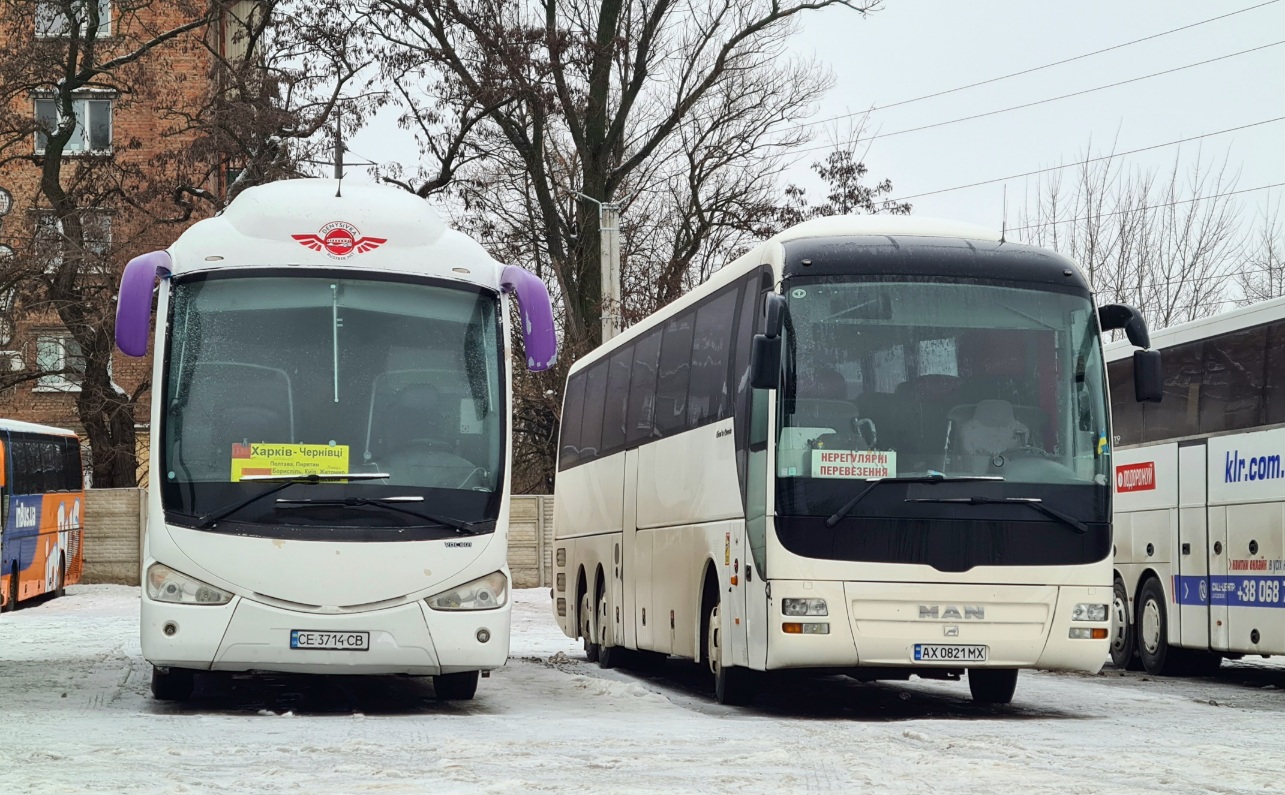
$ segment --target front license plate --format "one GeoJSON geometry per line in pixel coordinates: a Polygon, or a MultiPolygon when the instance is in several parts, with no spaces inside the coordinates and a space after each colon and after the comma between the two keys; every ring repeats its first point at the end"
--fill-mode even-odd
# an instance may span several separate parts
{"type": "Polygon", "coordinates": [[[983,645],[932,644],[914,644],[913,659],[917,662],[962,662],[969,663],[986,661],[988,656],[988,647],[983,645]]]}
{"type": "Polygon", "coordinates": [[[367,651],[370,647],[370,633],[366,631],[354,632],[341,632],[310,630],[290,630],[290,649],[323,650],[367,651]]]}

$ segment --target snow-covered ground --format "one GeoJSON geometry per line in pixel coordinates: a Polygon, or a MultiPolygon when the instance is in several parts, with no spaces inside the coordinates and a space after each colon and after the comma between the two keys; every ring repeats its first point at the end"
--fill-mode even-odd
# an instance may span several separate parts
{"type": "Polygon", "coordinates": [[[659,672],[604,671],[585,662],[578,645],[563,637],[549,615],[547,590],[518,591],[510,664],[481,682],[475,702],[438,704],[428,679],[272,676],[203,678],[191,704],[157,704],[148,695],[149,670],[139,655],[136,588],[81,585],[64,597],[0,616],[0,793],[503,793],[591,791],[595,793],[1024,793],[1279,793],[1285,788],[1285,664],[1263,661],[1228,664],[1216,679],[1164,680],[1108,669],[1098,677],[1024,673],[1009,709],[972,706],[964,683],[921,682],[862,685],[843,678],[777,682],[778,689],[748,709],[717,706],[693,664],[672,660],[659,672]]]}

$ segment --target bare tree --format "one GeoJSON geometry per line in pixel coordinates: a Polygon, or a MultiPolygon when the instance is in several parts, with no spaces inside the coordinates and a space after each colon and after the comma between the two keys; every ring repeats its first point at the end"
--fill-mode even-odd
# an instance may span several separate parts
{"type": "Polygon", "coordinates": [[[35,211],[25,234],[18,235],[17,255],[0,265],[0,284],[13,290],[13,301],[27,315],[56,317],[69,336],[58,343],[62,351],[37,350],[41,373],[31,367],[10,377],[9,381],[73,374],[76,410],[90,445],[94,483],[100,486],[134,485],[136,477],[135,406],[148,387],[146,377],[128,394],[112,381],[116,257],[149,237],[149,219],[165,213],[145,165],[129,153],[140,148],[139,131],[112,125],[115,115],[142,105],[181,74],[172,61],[194,48],[218,9],[204,0],[174,0],[164,3],[141,0],[1,0],[0,35],[6,55],[0,62],[0,173],[18,186],[15,194],[35,197],[35,211]]]}
{"type": "MultiPolygon", "coordinates": [[[[423,195],[442,191],[457,208],[457,223],[483,240],[497,256],[527,265],[551,282],[563,324],[564,364],[599,342],[602,315],[598,202],[618,203],[622,219],[622,314],[627,321],[647,314],[675,298],[742,246],[777,208],[776,182],[788,150],[808,137],[798,125],[831,81],[824,68],[789,56],[784,47],[801,14],[833,6],[865,13],[878,6],[878,0],[723,0],[719,2],[619,0],[544,0],[538,3],[495,0],[369,0],[364,7],[382,44],[381,78],[395,86],[404,110],[402,123],[416,133],[427,161],[415,174],[385,169],[385,177],[423,195]]],[[[514,428],[520,457],[525,437],[543,444],[557,433],[561,372],[519,378],[519,394],[530,399],[514,428]]],[[[552,484],[552,466],[546,449],[532,446],[533,483],[552,484]]]]}
{"type": "Polygon", "coordinates": [[[1243,267],[1236,274],[1237,282],[1242,292],[1242,304],[1248,304],[1285,295],[1285,222],[1279,201],[1274,207],[1269,203],[1262,216],[1256,239],[1249,244],[1243,267]]]}
{"type": "Polygon", "coordinates": [[[1192,166],[1182,167],[1180,152],[1165,174],[1141,169],[1126,171],[1113,155],[1094,156],[1090,146],[1076,166],[1074,188],[1066,190],[1060,172],[1036,183],[1020,213],[1020,226],[1011,232],[1023,241],[1055,249],[1078,261],[1102,300],[1132,303],[1143,311],[1154,329],[1215,313],[1226,303],[1228,279],[1240,266],[1244,243],[1239,205],[1231,194],[1238,178],[1230,173],[1226,162],[1209,164],[1198,154],[1192,166]]]}
{"type": "Polygon", "coordinates": [[[202,42],[209,67],[206,90],[198,103],[183,102],[180,91],[162,99],[164,117],[172,123],[168,137],[191,140],[187,146],[171,147],[150,164],[174,186],[175,202],[190,215],[194,198],[210,209],[219,210],[247,187],[318,172],[317,166],[333,158],[335,124],[345,133],[355,132],[379,103],[384,92],[349,92],[371,59],[366,36],[345,2],[302,3],[297,0],[245,0],[233,4],[221,19],[221,36],[206,36],[202,42]]]}
{"type": "MultiPolygon", "coordinates": [[[[129,364],[127,373],[113,373],[115,293],[121,267],[131,256],[168,245],[185,225],[220,208],[243,187],[301,173],[330,138],[325,133],[344,92],[368,59],[344,3],[247,0],[0,0],[0,39],[7,55],[0,63],[0,172],[31,209],[32,223],[15,225],[14,256],[0,265],[0,285],[10,317],[27,325],[58,324],[67,335],[37,339],[21,370],[0,376],[0,386],[33,381],[74,394],[77,415],[89,442],[94,483],[99,486],[133,485],[137,476],[136,420],[150,389],[149,370],[129,364]]],[[[369,94],[345,98],[347,127],[355,128],[375,101],[369,94]]]]}

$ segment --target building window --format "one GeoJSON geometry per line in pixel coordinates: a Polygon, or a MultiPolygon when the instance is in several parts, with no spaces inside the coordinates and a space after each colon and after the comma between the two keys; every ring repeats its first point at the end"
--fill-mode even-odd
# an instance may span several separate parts
{"type": "MultiPolygon", "coordinates": [[[[108,98],[89,98],[81,97],[71,100],[76,124],[75,129],[64,150],[65,154],[89,152],[107,153],[112,149],[112,100],[108,98]]],[[[36,154],[43,154],[47,146],[49,133],[56,129],[60,121],[57,99],[52,98],[36,98],[35,103],[36,118],[40,128],[36,134],[36,154]]]]}
{"type": "Polygon", "coordinates": [[[46,332],[37,336],[37,366],[43,374],[38,380],[36,389],[42,391],[78,391],[86,369],[85,358],[79,345],[68,332],[46,332]]]}
{"type": "Polygon", "coordinates": [[[111,10],[110,0],[38,0],[35,12],[35,24],[37,38],[58,38],[69,37],[73,19],[81,36],[86,35],[91,11],[95,5],[98,11],[98,26],[96,37],[100,38],[110,36],[111,10]]]}
{"type": "MultiPolygon", "coordinates": [[[[83,239],[83,260],[81,271],[87,273],[103,274],[107,272],[106,264],[112,241],[112,217],[107,211],[91,209],[80,211],[83,239]]],[[[35,217],[35,250],[44,262],[44,272],[49,275],[60,268],[67,252],[74,252],[78,245],[65,234],[65,223],[48,210],[40,210],[35,217]]]]}

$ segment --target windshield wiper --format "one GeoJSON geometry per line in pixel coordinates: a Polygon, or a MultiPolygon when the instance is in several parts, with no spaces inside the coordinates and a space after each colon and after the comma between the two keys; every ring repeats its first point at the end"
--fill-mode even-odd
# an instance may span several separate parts
{"type": "Polygon", "coordinates": [[[1087,534],[1088,526],[1083,522],[1065,513],[1044,504],[1040,498],[1018,497],[1009,497],[997,498],[978,496],[956,498],[927,498],[907,499],[906,502],[930,503],[953,503],[977,505],[992,504],[1016,504],[1028,506],[1071,527],[1079,534],[1087,534]]]}
{"type": "Polygon", "coordinates": [[[241,482],[271,482],[279,484],[264,491],[232,504],[219,508],[197,517],[195,528],[201,529],[209,526],[215,522],[248,505],[297,483],[307,483],[314,484],[336,480],[372,480],[389,478],[389,473],[328,473],[304,475],[249,475],[241,477],[241,482]]]}
{"type": "Polygon", "coordinates": [[[919,483],[936,484],[946,482],[1003,481],[1003,476],[963,476],[949,477],[942,473],[934,473],[922,476],[915,476],[872,478],[867,479],[868,484],[866,488],[859,492],[832,515],[825,520],[826,528],[832,528],[840,521],[863,499],[878,486],[884,483],[919,483]]]}
{"type": "Polygon", "coordinates": [[[452,528],[458,533],[464,535],[478,535],[488,531],[474,527],[478,522],[468,522],[450,517],[443,517],[401,507],[395,503],[422,502],[424,497],[414,496],[392,496],[394,497],[376,498],[350,497],[342,498],[300,499],[277,499],[277,505],[284,507],[297,507],[376,506],[426,520],[440,526],[452,528]]]}

